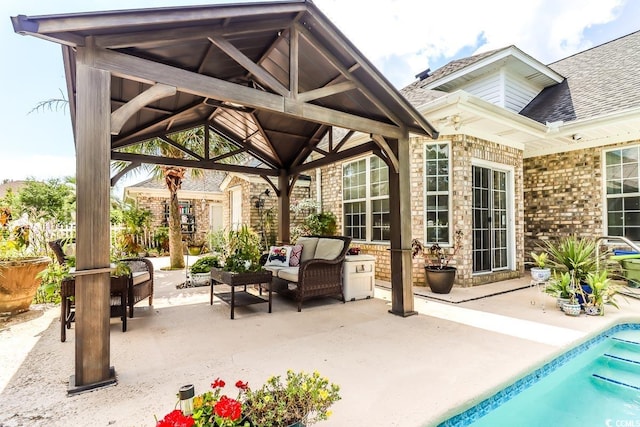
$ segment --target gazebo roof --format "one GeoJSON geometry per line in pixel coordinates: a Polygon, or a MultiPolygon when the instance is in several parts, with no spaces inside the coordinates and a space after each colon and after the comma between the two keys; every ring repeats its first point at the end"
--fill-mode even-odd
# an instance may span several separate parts
{"type": "Polygon", "coordinates": [[[409,132],[437,137],[437,132],[399,92],[342,34],[310,0],[213,5],[40,16],[18,16],[13,18],[14,30],[62,44],[73,121],[75,117],[75,56],[78,48],[91,44],[99,49],[93,59],[95,67],[111,71],[111,111],[122,110],[122,117],[112,114],[111,159],[116,160],[257,173],[264,176],[278,176],[283,169],[291,176],[342,159],[373,151],[384,156],[389,151],[385,141],[404,138],[409,132]],[[233,142],[238,149],[232,153],[246,153],[258,161],[250,165],[230,165],[205,147],[197,152],[185,152],[182,159],[164,159],[125,153],[123,148],[155,137],[171,138],[169,134],[201,125],[233,142]],[[356,144],[348,141],[355,131],[372,136],[356,144]],[[344,136],[334,137],[333,127],[350,130],[344,136]],[[138,105],[128,114],[126,105],[138,105]]]}

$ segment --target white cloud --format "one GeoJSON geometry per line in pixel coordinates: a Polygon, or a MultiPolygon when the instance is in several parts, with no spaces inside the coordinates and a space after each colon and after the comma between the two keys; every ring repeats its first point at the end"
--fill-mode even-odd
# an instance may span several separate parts
{"type": "Polygon", "coordinates": [[[407,68],[401,82],[390,76],[394,83],[407,84],[419,72],[438,63],[443,58],[450,58],[464,48],[479,52],[514,45],[546,64],[590,47],[591,43],[584,36],[585,29],[614,20],[623,5],[624,0],[534,0],[524,1],[502,0],[451,0],[444,2],[429,2],[422,0],[394,0],[374,3],[369,0],[315,0],[316,4],[341,31],[384,73],[391,59],[403,62],[407,68]]]}

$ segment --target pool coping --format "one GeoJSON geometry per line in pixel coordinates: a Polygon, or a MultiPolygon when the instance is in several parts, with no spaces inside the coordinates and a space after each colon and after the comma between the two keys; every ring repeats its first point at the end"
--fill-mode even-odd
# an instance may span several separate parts
{"type": "Polygon", "coordinates": [[[624,316],[612,320],[597,330],[588,333],[581,337],[569,342],[564,346],[543,357],[540,362],[523,369],[511,378],[501,382],[479,395],[443,413],[434,419],[433,425],[440,427],[452,427],[465,426],[472,422],[477,420],[524,390],[538,382],[550,373],[590,347],[600,342],[606,338],[606,333],[612,333],[625,329],[640,329],[640,316],[624,316]],[[495,396],[499,396],[496,401],[495,396]]]}

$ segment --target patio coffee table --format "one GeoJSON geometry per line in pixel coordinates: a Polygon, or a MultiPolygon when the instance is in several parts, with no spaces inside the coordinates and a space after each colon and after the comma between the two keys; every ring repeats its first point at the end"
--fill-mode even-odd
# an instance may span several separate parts
{"type": "Polygon", "coordinates": [[[272,313],[272,292],[271,285],[272,273],[266,270],[255,272],[237,273],[224,271],[220,269],[212,268],[211,272],[210,293],[210,305],[212,305],[214,295],[230,305],[230,318],[234,320],[234,310],[236,306],[244,306],[259,303],[268,302],[268,312],[272,313]],[[267,284],[268,292],[268,300],[248,292],[247,285],[257,285],[267,284]],[[222,292],[216,293],[214,290],[216,284],[226,284],[231,288],[231,292],[222,292]],[[239,287],[243,289],[235,290],[239,287]]]}

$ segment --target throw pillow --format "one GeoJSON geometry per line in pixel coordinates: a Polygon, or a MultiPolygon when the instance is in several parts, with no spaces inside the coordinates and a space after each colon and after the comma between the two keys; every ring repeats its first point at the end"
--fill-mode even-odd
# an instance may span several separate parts
{"type": "Polygon", "coordinates": [[[289,262],[291,251],[291,246],[271,246],[270,248],[268,257],[265,266],[278,266],[285,267],[289,266],[289,262]]]}
{"type": "Polygon", "coordinates": [[[297,244],[299,245],[292,246],[289,261],[289,265],[294,267],[299,266],[300,262],[301,254],[303,249],[303,245],[297,244]]]}

